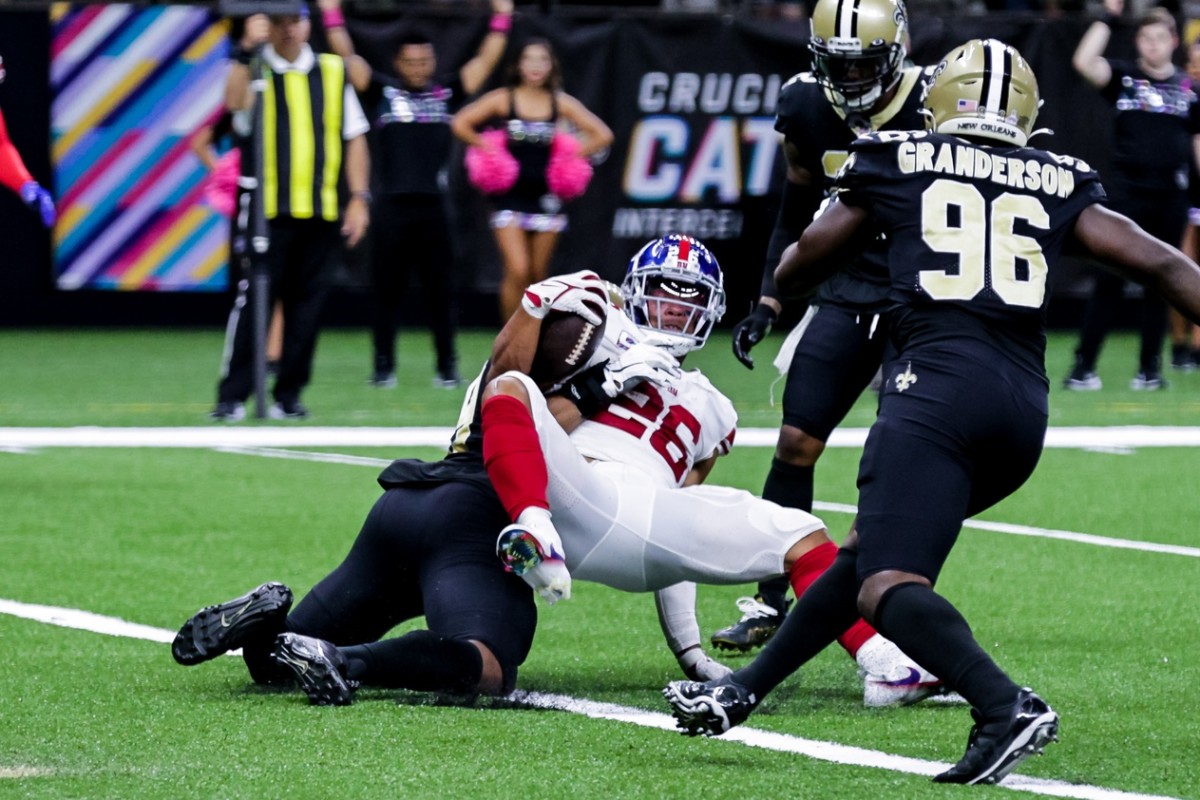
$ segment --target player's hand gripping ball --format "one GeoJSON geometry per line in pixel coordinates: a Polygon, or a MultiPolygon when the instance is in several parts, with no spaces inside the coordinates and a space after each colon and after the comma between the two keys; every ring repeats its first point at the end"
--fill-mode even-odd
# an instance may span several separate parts
{"type": "Polygon", "coordinates": [[[586,365],[595,352],[603,337],[605,320],[602,316],[599,324],[594,324],[578,314],[551,310],[542,321],[537,349],[529,374],[538,385],[544,389],[557,385],[586,365]]]}

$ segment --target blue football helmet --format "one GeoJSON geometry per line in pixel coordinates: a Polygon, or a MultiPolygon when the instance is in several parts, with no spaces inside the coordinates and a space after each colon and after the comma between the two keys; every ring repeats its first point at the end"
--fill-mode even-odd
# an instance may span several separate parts
{"type": "Polygon", "coordinates": [[[689,236],[678,234],[670,234],[645,244],[631,260],[621,287],[625,312],[639,328],[656,334],[665,341],[664,347],[678,358],[704,346],[713,328],[725,312],[725,294],[721,270],[715,257],[703,243],[689,236]]]}

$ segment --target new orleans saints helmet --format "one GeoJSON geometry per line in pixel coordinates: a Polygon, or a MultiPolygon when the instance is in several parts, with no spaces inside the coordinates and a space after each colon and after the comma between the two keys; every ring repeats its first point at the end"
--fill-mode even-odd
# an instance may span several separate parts
{"type": "Polygon", "coordinates": [[[971,40],[950,52],[938,66],[924,91],[923,100],[927,128],[939,133],[980,137],[1012,145],[1025,146],[1032,133],[1041,104],[1035,74],[1016,49],[997,40],[971,40]]]}
{"type": "Polygon", "coordinates": [[[818,0],[811,17],[811,34],[809,42],[815,77],[830,93],[836,103],[846,110],[863,111],[868,109],[899,80],[901,67],[907,52],[907,36],[908,18],[903,0],[818,0]]]}

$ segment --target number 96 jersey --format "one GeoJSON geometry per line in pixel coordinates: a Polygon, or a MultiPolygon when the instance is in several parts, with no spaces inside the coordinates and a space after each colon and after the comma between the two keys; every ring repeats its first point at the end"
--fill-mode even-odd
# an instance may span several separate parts
{"type": "Polygon", "coordinates": [[[956,306],[969,329],[971,317],[1006,321],[1019,349],[1035,348],[1039,363],[1044,350],[1042,320],[1049,264],[1055,264],[1078,215],[1088,206],[1106,200],[1097,174],[1085,162],[1028,147],[983,146],[955,137],[925,132],[879,132],[857,139],[836,183],[840,201],[867,209],[888,240],[892,305],[920,308],[956,306]]]}

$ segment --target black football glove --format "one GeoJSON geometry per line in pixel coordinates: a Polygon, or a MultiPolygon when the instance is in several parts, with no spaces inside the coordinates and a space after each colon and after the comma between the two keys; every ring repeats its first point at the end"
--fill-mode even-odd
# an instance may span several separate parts
{"type": "Polygon", "coordinates": [[[581,371],[569,379],[554,394],[563,396],[575,404],[584,418],[589,418],[607,407],[614,399],[604,388],[607,375],[606,372],[609,362],[605,360],[581,371]]]}
{"type": "Polygon", "coordinates": [[[736,358],[745,366],[750,369],[754,369],[754,361],[749,351],[768,335],[778,315],[771,307],[760,302],[748,317],[739,322],[735,327],[733,333],[733,352],[736,358]]]}

